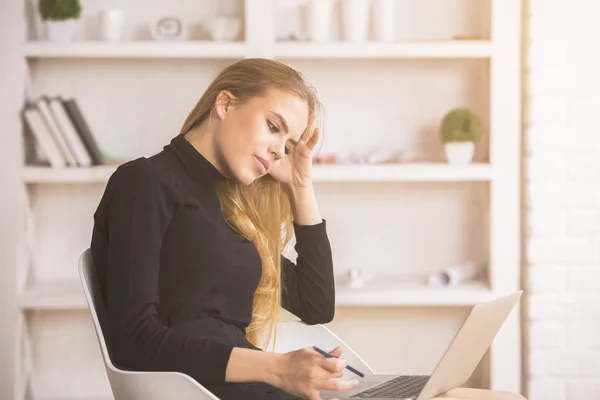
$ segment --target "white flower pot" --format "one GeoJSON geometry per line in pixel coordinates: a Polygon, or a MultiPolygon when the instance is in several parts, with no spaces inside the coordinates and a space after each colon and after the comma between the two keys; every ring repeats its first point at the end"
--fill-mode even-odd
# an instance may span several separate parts
{"type": "Polygon", "coordinates": [[[474,150],[474,142],[456,142],[454,143],[445,143],[445,151],[448,164],[455,165],[467,165],[471,163],[473,158],[474,150]]]}
{"type": "Polygon", "coordinates": [[[333,0],[309,0],[307,7],[307,25],[308,35],[311,40],[315,42],[327,42],[331,40],[331,30],[334,4],[333,0]]]}
{"type": "Polygon", "coordinates": [[[50,41],[61,42],[68,42],[72,41],[75,35],[76,23],[76,19],[68,19],[70,20],[58,21],[47,21],[45,22],[47,37],[50,41]]]}
{"type": "Polygon", "coordinates": [[[355,43],[364,42],[368,39],[369,17],[369,12],[370,4],[369,0],[344,0],[341,2],[342,14],[342,19],[344,38],[346,41],[355,43]]]}

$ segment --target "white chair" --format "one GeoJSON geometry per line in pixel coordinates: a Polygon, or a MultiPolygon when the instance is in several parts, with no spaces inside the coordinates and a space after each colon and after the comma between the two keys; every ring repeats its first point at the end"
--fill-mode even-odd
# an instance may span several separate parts
{"type": "MultiPolygon", "coordinates": [[[[103,326],[106,326],[106,313],[95,267],[89,248],[82,253],[79,262],[79,273],[85,297],[90,311],[109,381],[115,400],[162,400],[167,399],[190,400],[220,400],[190,376],[177,372],[160,372],[130,371],[117,368],[112,362],[103,326]]],[[[372,370],[341,340],[323,325],[307,325],[300,321],[291,321],[278,323],[276,346],[274,352],[285,352],[315,345],[327,351],[339,345],[343,350],[343,356],[349,364],[364,373],[371,374],[372,370]]],[[[352,372],[346,371],[344,378],[351,376],[352,372]]]]}

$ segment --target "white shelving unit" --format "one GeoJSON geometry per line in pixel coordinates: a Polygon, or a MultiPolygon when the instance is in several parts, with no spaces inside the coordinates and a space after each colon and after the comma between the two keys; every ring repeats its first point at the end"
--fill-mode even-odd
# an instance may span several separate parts
{"type": "MultiPolygon", "coordinates": [[[[483,112],[488,129],[472,166],[451,166],[439,161],[372,165],[314,165],[314,178],[323,199],[323,212],[328,220],[339,275],[354,259],[361,267],[389,272],[396,267],[401,276],[407,264],[426,275],[443,259],[455,261],[471,255],[484,265],[484,278],[458,287],[440,288],[389,282],[367,283],[364,288],[353,289],[340,285],[336,291],[337,304],[346,314],[353,310],[397,310],[399,332],[404,323],[415,329],[431,329],[414,312],[432,316],[440,335],[452,336],[456,323],[445,325],[446,317],[437,319],[437,313],[459,322],[467,307],[519,289],[520,275],[520,94],[520,0],[488,0],[489,28],[468,27],[483,37],[477,40],[425,40],[418,36],[390,44],[374,43],[352,44],[337,40],[328,44],[276,41],[283,23],[273,14],[275,0],[215,0],[206,13],[237,12],[246,22],[242,41],[228,44],[203,41],[154,42],[149,40],[115,43],[81,40],[71,43],[54,43],[32,40],[23,45],[23,58],[31,65],[34,93],[63,92],[84,99],[84,111],[99,142],[113,147],[119,142],[132,153],[148,155],[174,135],[172,130],[216,72],[230,61],[247,57],[268,57],[283,60],[310,74],[328,104],[331,148],[348,146],[355,150],[371,142],[370,136],[360,133],[369,129],[383,131],[400,123],[402,136],[395,141],[383,134],[371,136],[383,147],[401,143],[417,153],[439,160],[440,148],[430,139],[419,145],[412,139],[433,132],[442,112],[461,101],[483,112]],[[164,95],[151,89],[154,83],[168,89],[171,107],[167,112],[179,114],[176,121],[156,127],[143,124],[151,117],[161,124],[160,104],[154,111],[132,105],[127,120],[118,108],[164,95]],[[105,90],[115,78],[132,98],[124,100],[105,90]],[[135,138],[117,132],[122,124],[137,134],[135,138]],[[373,98],[395,90],[385,103],[373,98]],[[376,243],[379,228],[386,251],[376,243]],[[159,138],[151,135],[164,128],[168,131],[159,138]],[[160,79],[173,79],[176,90],[160,79]],[[186,100],[177,103],[181,90],[186,100]],[[135,141],[152,143],[136,147],[135,141]],[[367,223],[357,230],[353,224],[367,223]],[[403,237],[390,238],[396,232],[403,237]],[[352,227],[343,226],[347,219],[352,227]]],[[[90,353],[88,359],[96,357],[93,366],[78,372],[79,381],[57,371],[75,368],[63,359],[50,366],[46,358],[34,355],[36,346],[53,347],[43,332],[59,329],[70,332],[68,326],[48,327],[54,317],[73,322],[74,329],[88,329],[86,306],[77,277],[75,256],[85,249],[91,227],[91,215],[106,183],[117,166],[54,169],[24,165],[20,172],[23,184],[18,307],[21,312],[18,327],[21,351],[17,360],[17,400],[33,398],[109,398],[98,353],[90,353]]],[[[516,309],[503,326],[479,371],[482,386],[511,391],[521,391],[520,312],[516,309]]],[[[332,327],[354,325],[351,330],[337,332],[349,342],[363,339],[360,326],[369,326],[369,320],[351,320],[332,327]]],[[[480,10],[480,0],[451,0],[464,15],[480,10]]],[[[436,0],[404,0],[398,4],[426,9],[436,0]]],[[[421,364],[410,365],[411,357],[397,354],[392,358],[408,360],[396,368],[426,368],[421,364]]],[[[92,338],[79,353],[95,351],[92,338]]],[[[101,6],[93,1],[87,2],[94,11],[101,6]]],[[[138,3],[124,2],[133,11],[138,3]]],[[[392,365],[390,360],[381,360],[381,366],[392,365]]],[[[439,355],[428,355],[425,360],[436,360],[439,355]]],[[[442,18],[429,25],[444,25],[442,18]]],[[[474,12],[470,18],[485,20],[474,12]]]]}

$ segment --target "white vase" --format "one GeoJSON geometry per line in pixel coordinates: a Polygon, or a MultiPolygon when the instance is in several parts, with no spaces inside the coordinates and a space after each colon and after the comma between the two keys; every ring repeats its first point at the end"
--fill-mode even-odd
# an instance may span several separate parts
{"type": "Polygon", "coordinates": [[[72,41],[75,35],[76,23],[76,19],[70,19],[62,21],[46,21],[45,25],[46,29],[47,38],[51,41],[60,42],[68,42],[72,41]]]}
{"type": "Polygon", "coordinates": [[[370,0],[341,0],[342,21],[344,38],[346,41],[358,43],[359,42],[365,42],[368,38],[369,16],[369,12],[370,0]]]}
{"type": "Polygon", "coordinates": [[[333,7],[334,3],[333,0],[309,0],[307,6],[307,29],[309,38],[315,42],[327,42],[331,40],[331,31],[333,11],[333,7]]]}
{"type": "Polygon", "coordinates": [[[102,40],[107,41],[119,41],[123,39],[126,16],[125,10],[117,9],[105,9],[100,12],[100,35],[102,40]]]}
{"type": "Polygon", "coordinates": [[[448,164],[455,165],[467,165],[471,163],[473,158],[474,150],[474,142],[454,142],[452,143],[445,143],[445,151],[448,164]]]}
{"type": "Polygon", "coordinates": [[[395,10],[395,6],[396,0],[372,0],[372,22],[374,38],[375,40],[383,42],[395,42],[395,23],[396,19],[395,10]]]}

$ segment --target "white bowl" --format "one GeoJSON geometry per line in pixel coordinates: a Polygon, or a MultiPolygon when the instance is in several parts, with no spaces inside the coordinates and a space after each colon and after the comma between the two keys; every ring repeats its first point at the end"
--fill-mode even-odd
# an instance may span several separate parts
{"type": "Polygon", "coordinates": [[[240,33],[241,29],[241,18],[217,17],[211,21],[208,25],[208,30],[211,38],[216,41],[233,41],[237,38],[240,33]]]}

